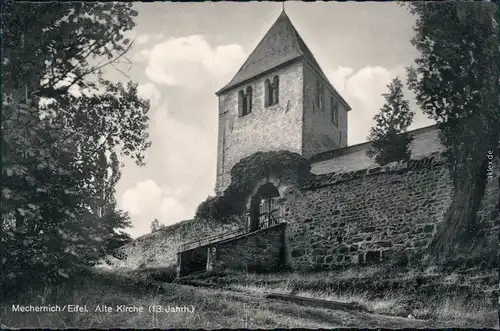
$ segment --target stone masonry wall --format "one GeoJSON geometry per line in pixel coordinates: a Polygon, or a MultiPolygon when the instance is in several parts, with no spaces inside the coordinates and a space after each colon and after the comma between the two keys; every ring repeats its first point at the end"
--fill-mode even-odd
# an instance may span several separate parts
{"type": "Polygon", "coordinates": [[[177,252],[180,245],[206,237],[216,235],[237,229],[243,225],[237,221],[227,224],[215,224],[199,219],[185,221],[175,224],[151,234],[145,235],[122,247],[120,251],[125,258],[121,261],[116,261],[116,266],[130,268],[134,269],[140,266],[168,266],[177,264],[177,252]]]}
{"type": "Polygon", "coordinates": [[[251,86],[253,90],[253,104],[251,113],[242,117],[238,117],[238,92],[240,88],[231,90],[219,97],[219,130],[216,192],[221,192],[230,184],[230,169],[241,159],[258,151],[285,150],[301,153],[302,143],[302,115],[303,103],[302,96],[303,82],[302,65],[299,61],[278,69],[268,75],[255,79],[243,87],[251,86]],[[279,103],[269,107],[264,107],[264,79],[272,79],[275,75],[279,75],[279,103]]]}
{"type": "MultiPolygon", "coordinates": [[[[362,263],[387,259],[396,254],[424,249],[436,231],[450,205],[453,194],[453,187],[449,177],[448,169],[441,154],[437,152],[425,158],[404,163],[393,163],[383,167],[376,167],[343,173],[333,173],[316,176],[301,187],[294,185],[281,185],[279,181],[266,180],[276,184],[284,201],[284,219],[287,223],[286,228],[266,229],[232,240],[227,240],[216,243],[219,268],[231,267],[244,270],[257,266],[277,266],[278,247],[283,243],[285,260],[293,270],[330,269],[354,263],[362,263]]],[[[197,219],[181,222],[149,235],[144,236],[121,248],[125,259],[115,266],[134,268],[141,266],[164,266],[177,264],[178,245],[206,237],[235,230],[245,225],[240,219],[228,224],[216,224],[197,219]]],[[[486,242],[498,243],[499,219],[495,210],[499,195],[499,161],[496,157],[491,168],[491,173],[477,217],[487,234],[486,242]]]]}
{"type": "MultiPolygon", "coordinates": [[[[371,144],[368,142],[331,151],[316,155],[312,159],[312,172],[315,174],[325,174],[333,172],[346,172],[364,169],[375,166],[375,161],[366,155],[366,151],[371,144]]],[[[412,155],[411,159],[419,159],[425,157],[431,153],[444,151],[444,147],[442,146],[438,137],[438,131],[435,126],[430,126],[410,131],[414,138],[411,144],[412,155]]]]}
{"type": "MultiPolygon", "coordinates": [[[[286,195],[285,217],[288,222],[286,234],[287,260],[293,269],[329,269],[352,263],[363,263],[388,258],[399,252],[424,249],[436,231],[436,225],[442,221],[445,213],[451,202],[453,191],[446,164],[440,154],[436,153],[428,158],[406,164],[393,163],[385,167],[372,168],[348,173],[322,175],[301,189],[290,190],[286,195]]],[[[490,180],[478,216],[491,229],[497,226],[491,218],[499,192],[495,180],[490,180]]]]}
{"type": "Polygon", "coordinates": [[[318,76],[308,65],[304,65],[304,123],[302,152],[304,157],[309,157],[318,153],[347,146],[347,120],[348,118],[346,109],[339,99],[328,89],[327,85],[323,81],[324,91],[324,104],[321,110],[316,104],[316,84],[318,76]],[[333,96],[338,103],[338,126],[333,125],[331,114],[331,97],[333,96]]]}
{"type": "Polygon", "coordinates": [[[226,268],[230,268],[236,270],[259,272],[264,272],[275,271],[282,263],[284,259],[283,252],[285,224],[279,224],[272,227],[254,232],[234,240],[230,240],[216,244],[216,258],[214,268],[216,270],[222,270],[226,268]]]}

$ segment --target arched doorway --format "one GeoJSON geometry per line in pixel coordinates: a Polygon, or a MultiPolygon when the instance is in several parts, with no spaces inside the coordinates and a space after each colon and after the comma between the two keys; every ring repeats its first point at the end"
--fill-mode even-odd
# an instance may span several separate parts
{"type": "Polygon", "coordinates": [[[249,231],[252,232],[264,228],[278,224],[281,218],[280,193],[272,183],[268,183],[261,186],[254,195],[251,200],[250,206],[250,210],[249,231]]]}

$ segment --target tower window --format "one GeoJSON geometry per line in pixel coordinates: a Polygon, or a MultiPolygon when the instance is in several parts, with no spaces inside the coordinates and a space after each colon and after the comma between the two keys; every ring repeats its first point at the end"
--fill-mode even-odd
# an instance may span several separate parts
{"type": "Polygon", "coordinates": [[[324,87],[320,80],[318,79],[316,82],[316,105],[319,109],[323,109],[324,101],[324,87]]]}
{"type": "Polygon", "coordinates": [[[279,77],[277,76],[276,75],[273,79],[272,90],[272,104],[277,104],[279,101],[279,77]]]}
{"type": "Polygon", "coordinates": [[[332,123],[336,126],[338,126],[338,103],[332,96],[331,99],[330,103],[331,107],[331,119],[332,123]]]}
{"type": "Polygon", "coordinates": [[[253,87],[249,86],[244,90],[240,90],[238,93],[238,105],[239,103],[238,113],[239,117],[241,117],[250,114],[252,110],[252,88],[253,87]]]}
{"type": "Polygon", "coordinates": [[[271,106],[279,103],[279,76],[275,76],[273,79],[272,84],[269,79],[266,79],[264,83],[265,95],[265,107],[271,106]]]}
{"type": "Polygon", "coordinates": [[[246,90],[246,96],[245,100],[247,104],[246,110],[247,108],[247,114],[252,112],[252,87],[250,86],[248,86],[246,90]]]}

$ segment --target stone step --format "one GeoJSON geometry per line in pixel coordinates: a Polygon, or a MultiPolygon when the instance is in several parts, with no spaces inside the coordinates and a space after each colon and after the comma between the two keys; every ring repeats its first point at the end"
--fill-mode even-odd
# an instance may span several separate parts
{"type": "Polygon", "coordinates": [[[283,301],[293,302],[304,306],[317,307],[330,309],[334,310],[355,311],[365,311],[364,307],[360,306],[359,304],[353,303],[347,303],[335,301],[326,300],[318,299],[303,297],[292,295],[284,294],[273,293],[266,295],[266,299],[273,299],[283,301]]]}

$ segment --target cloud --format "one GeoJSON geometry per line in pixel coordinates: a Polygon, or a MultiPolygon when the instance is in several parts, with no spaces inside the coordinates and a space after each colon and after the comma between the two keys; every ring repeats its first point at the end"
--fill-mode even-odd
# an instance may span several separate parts
{"type": "Polygon", "coordinates": [[[351,68],[343,67],[339,67],[331,76],[330,80],[339,93],[340,93],[345,90],[346,78],[349,76],[353,73],[353,69],[351,68]]]}
{"type": "Polygon", "coordinates": [[[164,34],[162,33],[158,33],[153,35],[152,34],[151,41],[154,42],[158,42],[160,40],[164,37],[164,34]]]}
{"type": "Polygon", "coordinates": [[[155,208],[155,200],[161,198],[162,191],[156,184],[153,180],[148,180],[141,182],[137,183],[135,187],[126,191],[125,192],[122,197],[121,206],[129,212],[133,216],[139,215],[146,209],[150,209],[155,208]]]}
{"type": "Polygon", "coordinates": [[[140,63],[145,62],[149,60],[149,50],[147,49],[143,49],[137,52],[132,55],[132,61],[136,63],[140,63]]]}
{"type": "Polygon", "coordinates": [[[148,34],[142,34],[136,38],[135,43],[138,45],[142,45],[147,43],[150,39],[150,35],[148,34]]]}
{"type": "Polygon", "coordinates": [[[156,110],[152,117],[154,134],[151,139],[162,142],[155,146],[155,155],[161,155],[157,166],[162,169],[162,181],[178,194],[184,207],[194,213],[198,205],[209,195],[214,195],[217,149],[217,138],[215,130],[205,129],[176,119],[165,105],[156,110]]]}
{"type": "Polygon", "coordinates": [[[151,107],[154,107],[158,105],[160,101],[161,97],[161,92],[157,89],[155,85],[151,83],[148,83],[144,84],[140,84],[138,87],[138,95],[151,101],[151,107]]]}
{"type": "Polygon", "coordinates": [[[193,88],[199,88],[205,84],[213,82],[222,79],[227,79],[227,75],[233,73],[244,59],[245,54],[241,46],[235,44],[218,46],[214,47],[208,43],[206,39],[200,35],[194,35],[185,37],[172,38],[157,44],[149,51],[149,61],[146,70],[146,75],[154,82],[160,84],[193,88]]]}
{"type": "MultiPolygon", "coordinates": [[[[404,83],[406,78],[406,72],[404,66],[398,66],[389,69],[377,66],[375,67],[366,67],[354,72],[353,68],[340,67],[327,75],[334,86],[343,97],[350,105],[352,109],[349,113],[348,126],[348,144],[353,145],[367,141],[367,137],[370,129],[375,123],[373,117],[379,112],[385,101],[382,94],[387,92],[387,86],[397,75],[404,83]]],[[[413,100],[413,95],[409,90],[405,89],[405,98],[410,100],[410,105],[416,114],[412,126],[408,129],[412,129],[433,124],[434,122],[428,119],[417,107],[413,100]]]]}
{"type": "MultiPolygon", "coordinates": [[[[212,133],[176,119],[169,110],[165,102],[160,106],[152,109],[150,128],[151,139],[155,142],[148,153],[150,158],[147,163],[153,165],[148,170],[148,165],[141,171],[148,173],[147,177],[126,188],[119,201],[121,209],[129,211],[134,227],[128,231],[134,238],[149,232],[151,221],[157,217],[162,224],[170,225],[193,217],[197,207],[208,195],[212,195],[215,183],[216,163],[216,136],[212,133]]],[[[143,90],[152,91],[155,89],[144,88],[143,90]]]]}
{"type": "MultiPolygon", "coordinates": [[[[195,126],[180,121],[176,119],[169,113],[168,108],[164,105],[156,110],[153,116],[154,129],[156,132],[156,138],[161,141],[160,151],[155,151],[162,155],[162,161],[165,175],[165,179],[171,187],[187,190],[196,187],[196,182],[200,180],[200,176],[194,176],[194,174],[204,174],[209,168],[215,175],[216,145],[216,136],[212,137],[210,133],[195,126]]],[[[213,177],[209,173],[209,178],[213,177]]]]}
{"type": "Polygon", "coordinates": [[[176,195],[179,191],[168,189],[170,188],[160,188],[155,181],[148,179],[137,183],[131,188],[126,190],[121,197],[119,204],[121,208],[129,212],[131,217],[133,228],[129,230],[130,234],[135,237],[142,235],[150,231],[150,224],[155,218],[159,219],[161,224],[170,225],[182,220],[192,218],[193,212],[185,208],[176,195]]]}
{"type": "Polygon", "coordinates": [[[160,41],[163,37],[164,36],[162,33],[159,33],[155,34],[142,34],[137,37],[135,41],[135,44],[140,45],[144,45],[150,42],[154,42],[153,43],[160,41]]]}

